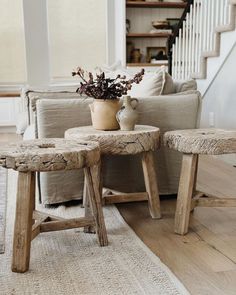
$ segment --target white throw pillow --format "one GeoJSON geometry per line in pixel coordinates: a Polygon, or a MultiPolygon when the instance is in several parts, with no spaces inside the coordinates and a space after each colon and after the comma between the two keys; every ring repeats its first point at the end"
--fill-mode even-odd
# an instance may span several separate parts
{"type": "Polygon", "coordinates": [[[161,95],[163,91],[165,82],[165,68],[163,67],[158,71],[153,73],[149,72],[144,74],[143,80],[138,84],[133,84],[133,85],[130,91],[128,91],[128,95],[129,95],[133,97],[140,97],[157,96],[161,95]]]}
{"type": "Polygon", "coordinates": [[[28,113],[29,112],[25,111],[23,112],[22,112],[17,115],[16,124],[16,133],[19,134],[23,134],[25,131],[28,125],[28,113]]]}

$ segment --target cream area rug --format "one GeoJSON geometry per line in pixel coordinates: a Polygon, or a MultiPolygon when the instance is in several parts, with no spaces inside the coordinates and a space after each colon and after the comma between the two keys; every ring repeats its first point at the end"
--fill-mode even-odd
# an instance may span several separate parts
{"type": "MultiPolygon", "coordinates": [[[[121,216],[115,206],[104,207],[104,213],[108,232],[109,246],[105,247],[98,247],[96,235],[83,233],[82,229],[71,230],[41,234],[32,242],[31,253],[30,270],[23,274],[12,273],[10,269],[11,263],[12,240],[16,189],[16,173],[11,171],[8,180],[7,220],[6,235],[6,252],[0,255],[0,295],[12,294],[27,295],[68,295],[96,295],[145,294],[156,295],[161,294],[166,295],[189,294],[182,284],[160,260],[160,259],[151,252],[126,223],[121,216]]],[[[69,218],[83,216],[84,210],[79,206],[67,208],[63,206],[56,209],[43,209],[53,214],[69,218]]]]}

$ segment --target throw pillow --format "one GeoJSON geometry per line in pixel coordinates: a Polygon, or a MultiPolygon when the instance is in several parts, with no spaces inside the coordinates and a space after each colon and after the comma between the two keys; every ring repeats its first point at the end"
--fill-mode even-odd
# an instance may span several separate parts
{"type": "Polygon", "coordinates": [[[23,134],[25,131],[28,125],[28,112],[26,111],[24,111],[20,113],[17,116],[16,129],[16,133],[19,134],[23,134]]]}
{"type": "Polygon", "coordinates": [[[162,94],[162,95],[166,95],[175,93],[175,85],[173,80],[171,76],[166,72],[165,71],[165,75],[164,88],[162,94]]]}
{"type": "Polygon", "coordinates": [[[178,91],[179,92],[183,92],[191,90],[197,90],[197,84],[195,80],[191,79],[191,80],[186,81],[182,83],[178,91]]]}
{"type": "Polygon", "coordinates": [[[128,95],[132,96],[133,97],[140,97],[157,96],[161,95],[163,91],[165,79],[165,70],[166,69],[162,68],[157,72],[151,73],[152,72],[145,73],[145,74],[142,81],[138,84],[133,84],[133,85],[130,91],[128,91],[128,95]]]}

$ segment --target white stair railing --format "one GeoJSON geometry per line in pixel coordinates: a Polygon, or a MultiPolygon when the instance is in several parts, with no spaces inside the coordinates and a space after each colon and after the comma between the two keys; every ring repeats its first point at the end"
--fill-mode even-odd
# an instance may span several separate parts
{"type": "Polygon", "coordinates": [[[230,31],[235,29],[235,10],[236,0],[195,0],[190,8],[190,12],[187,14],[182,26],[177,37],[176,38],[172,48],[172,75],[174,79],[205,78],[206,74],[206,58],[217,56],[219,55],[220,41],[220,32],[230,31]]]}

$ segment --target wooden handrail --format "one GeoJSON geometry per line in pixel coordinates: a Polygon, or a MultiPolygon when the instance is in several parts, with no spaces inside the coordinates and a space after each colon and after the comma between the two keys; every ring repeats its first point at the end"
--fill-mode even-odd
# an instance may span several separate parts
{"type": "Polygon", "coordinates": [[[176,27],[172,35],[170,36],[169,37],[167,41],[168,62],[168,71],[171,76],[172,73],[172,49],[176,39],[179,35],[179,30],[183,28],[183,23],[186,18],[187,15],[190,11],[190,6],[194,4],[194,0],[189,0],[187,1],[187,5],[185,8],[177,26],[176,27]]]}

